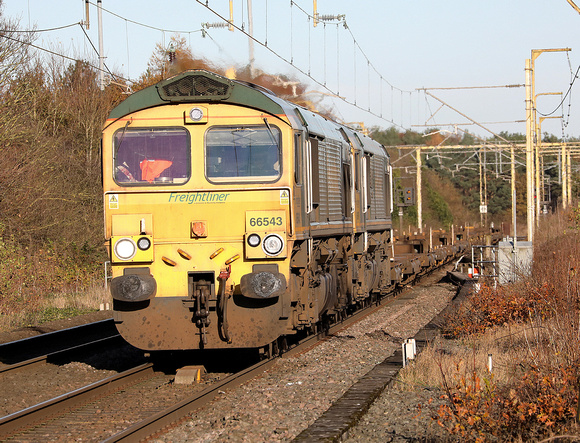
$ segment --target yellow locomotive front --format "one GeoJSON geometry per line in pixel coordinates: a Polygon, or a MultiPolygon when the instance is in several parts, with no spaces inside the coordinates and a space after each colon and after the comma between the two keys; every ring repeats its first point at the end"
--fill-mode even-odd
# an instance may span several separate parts
{"type": "Polygon", "coordinates": [[[289,258],[294,239],[291,204],[293,176],[292,170],[294,134],[287,116],[275,103],[262,103],[264,95],[247,87],[235,89],[232,81],[201,71],[192,71],[178,76],[134,94],[113,111],[103,132],[103,175],[106,235],[112,266],[111,288],[116,326],[128,342],[143,350],[162,350],[266,346],[291,329],[289,258]]]}

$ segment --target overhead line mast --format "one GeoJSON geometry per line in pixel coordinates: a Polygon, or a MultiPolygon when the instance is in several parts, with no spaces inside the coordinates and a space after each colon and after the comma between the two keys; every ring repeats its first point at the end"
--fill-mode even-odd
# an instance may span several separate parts
{"type": "Polygon", "coordinates": [[[97,0],[98,23],[99,53],[99,84],[101,92],[105,89],[104,64],[104,45],[103,40],[102,17],[102,0],[97,0]]]}
{"type": "Polygon", "coordinates": [[[535,69],[535,61],[543,52],[570,52],[571,48],[558,48],[554,49],[533,49],[531,52],[531,58],[526,60],[525,68],[526,76],[526,173],[527,195],[527,217],[528,241],[533,242],[535,225],[539,222],[540,197],[539,180],[540,169],[539,162],[540,153],[539,149],[540,141],[537,139],[542,135],[537,133],[536,118],[535,69]]]}

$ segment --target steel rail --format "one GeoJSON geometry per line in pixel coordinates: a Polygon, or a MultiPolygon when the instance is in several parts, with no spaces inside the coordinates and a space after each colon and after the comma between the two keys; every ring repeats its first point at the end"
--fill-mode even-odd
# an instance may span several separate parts
{"type": "Polygon", "coordinates": [[[238,386],[254,377],[258,374],[265,371],[269,368],[276,362],[277,358],[273,358],[261,361],[254,365],[215,383],[206,389],[187,398],[178,403],[150,416],[143,420],[132,425],[126,429],[104,440],[103,443],[122,442],[134,442],[148,437],[165,427],[179,421],[189,413],[203,406],[208,403],[216,397],[220,391],[238,386]]]}
{"type": "MultiPolygon", "coordinates": [[[[153,365],[148,363],[47,401],[7,416],[0,419],[0,439],[6,438],[15,433],[33,427],[40,422],[86,403],[153,373],[153,365]]],[[[147,418],[108,438],[104,442],[133,441],[149,437],[162,429],[183,419],[189,413],[203,406],[213,400],[221,390],[230,389],[237,386],[267,370],[277,361],[277,357],[267,359],[215,383],[210,387],[152,415],[147,418]]],[[[449,259],[426,272],[422,272],[393,289],[389,294],[367,302],[358,311],[330,326],[300,340],[298,344],[289,349],[284,355],[291,356],[306,351],[316,343],[372,314],[384,305],[399,299],[408,292],[404,289],[417,282],[424,276],[433,272],[449,263],[449,259]]]]}
{"type": "Polygon", "coordinates": [[[101,396],[142,379],[154,373],[152,363],[147,363],[112,376],[78,389],[14,413],[0,418],[0,440],[6,439],[12,435],[30,428],[54,416],[62,415],[65,412],[101,396]]]}
{"type": "Polygon", "coordinates": [[[69,354],[73,354],[87,350],[94,347],[110,344],[116,341],[122,341],[120,334],[119,334],[91,341],[54,352],[50,353],[12,364],[5,364],[7,365],[0,364],[0,374],[26,369],[47,364],[49,360],[65,358],[69,354]]]}
{"type": "Polygon", "coordinates": [[[56,331],[49,332],[35,336],[0,344],[0,362],[7,364],[12,364],[21,362],[45,355],[49,353],[67,349],[83,343],[89,337],[96,339],[104,338],[119,334],[117,333],[113,319],[108,319],[56,331]]]}
{"type": "MultiPolygon", "coordinates": [[[[233,388],[251,379],[260,373],[265,371],[273,365],[280,357],[276,356],[262,361],[242,371],[228,377],[199,393],[194,394],[178,403],[152,415],[103,441],[103,443],[130,442],[143,440],[153,435],[166,427],[174,424],[185,418],[187,414],[205,405],[214,399],[220,391],[233,388]]],[[[348,317],[334,324],[328,329],[306,337],[283,354],[281,358],[293,356],[306,351],[319,342],[327,339],[329,335],[337,332],[369,316],[385,305],[397,300],[406,294],[407,290],[400,290],[395,297],[384,296],[369,304],[348,317]]],[[[420,278],[437,270],[449,263],[448,261],[433,268],[430,272],[420,274],[412,283],[418,282],[420,278]]],[[[410,282],[406,284],[407,288],[410,282]]]]}

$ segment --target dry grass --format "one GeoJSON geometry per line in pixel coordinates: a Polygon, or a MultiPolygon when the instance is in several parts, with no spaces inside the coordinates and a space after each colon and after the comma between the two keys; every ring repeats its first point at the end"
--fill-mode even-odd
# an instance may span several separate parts
{"type": "Polygon", "coordinates": [[[6,233],[4,227],[0,221],[0,331],[6,331],[24,326],[37,325],[44,322],[72,316],[98,309],[101,302],[109,302],[109,297],[103,287],[103,256],[100,250],[95,250],[85,247],[80,248],[69,245],[68,249],[62,245],[47,241],[44,245],[33,246],[20,244],[15,237],[6,233]]]}
{"type": "Polygon", "coordinates": [[[454,386],[460,377],[471,378],[475,374],[482,380],[489,380],[493,378],[494,382],[500,385],[506,385],[521,377],[521,367],[517,364],[534,352],[533,341],[529,337],[535,332],[526,324],[493,327],[483,334],[459,340],[447,340],[441,337],[427,346],[412,364],[400,372],[398,388],[402,390],[414,390],[418,388],[441,388],[445,382],[451,382],[454,386]],[[489,355],[492,361],[492,373],[488,369],[489,355]]]}
{"type": "Polygon", "coordinates": [[[110,292],[101,285],[93,285],[83,291],[63,291],[47,298],[43,298],[35,309],[31,310],[22,310],[15,312],[4,314],[0,316],[0,332],[5,332],[23,327],[36,326],[46,322],[75,316],[99,310],[101,304],[111,303],[110,292]]]}
{"type": "Polygon", "coordinates": [[[437,339],[400,376],[399,389],[422,389],[426,387],[437,390],[447,401],[431,414],[455,438],[468,441],[536,441],[556,435],[577,434],[580,385],[580,206],[566,213],[561,213],[545,219],[535,241],[534,260],[531,275],[516,284],[495,288],[482,286],[480,292],[471,295],[463,306],[449,317],[446,331],[454,340],[437,339]],[[488,368],[488,356],[492,356],[492,372],[488,368]]]}

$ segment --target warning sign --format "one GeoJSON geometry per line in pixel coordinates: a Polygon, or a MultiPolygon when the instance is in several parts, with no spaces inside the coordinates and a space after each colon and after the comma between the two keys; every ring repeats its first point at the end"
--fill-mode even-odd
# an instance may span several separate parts
{"type": "Polygon", "coordinates": [[[108,197],[109,209],[118,209],[119,205],[118,194],[109,194],[108,197]]]}
{"type": "Polygon", "coordinates": [[[283,205],[288,205],[289,203],[289,191],[287,190],[281,190],[280,193],[280,204],[283,205]]]}

